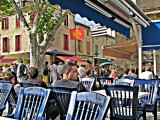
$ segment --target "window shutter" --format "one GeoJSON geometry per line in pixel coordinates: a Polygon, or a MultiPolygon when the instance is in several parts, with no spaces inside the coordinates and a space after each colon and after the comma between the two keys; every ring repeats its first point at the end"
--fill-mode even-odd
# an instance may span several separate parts
{"type": "Polygon", "coordinates": [[[66,37],[64,33],[64,50],[66,50],[66,37]]]}
{"type": "Polygon", "coordinates": [[[5,22],[3,18],[2,20],[2,29],[4,29],[4,22],[5,22]]]}
{"type": "Polygon", "coordinates": [[[18,15],[16,15],[16,27],[20,27],[20,20],[18,19],[18,15]]]}
{"type": "Polygon", "coordinates": [[[3,38],[3,52],[5,52],[5,38],[3,38]]]}
{"type": "Polygon", "coordinates": [[[90,54],[90,42],[87,42],[87,49],[86,47],[87,51],[87,54],[90,54]]]}
{"type": "Polygon", "coordinates": [[[67,21],[66,26],[68,26],[68,14],[67,16],[67,20],[66,23],[67,21]]]}
{"type": "Polygon", "coordinates": [[[9,52],[9,40],[7,36],[6,41],[6,52],[9,52]]]}
{"type": "Polygon", "coordinates": [[[69,50],[69,39],[68,38],[69,38],[67,34],[66,38],[67,37],[67,50],[69,50]]]}
{"type": "Polygon", "coordinates": [[[82,54],[83,52],[83,40],[81,40],[81,47],[80,50],[82,54]]]}
{"type": "Polygon", "coordinates": [[[19,34],[19,42],[18,47],[19,45],[19,52],[21,49],[21,36],[19,34]]]}
{"type": "Polygon", "coordinates": [[[67,15],[64,22],[64,26],[68,26],[68,15],[67,15]]]}
{"type": "Polygon", "coordinates": [[[6,21],[6,23],[5,28],[8,29],[9,27],[9,21],[7,16],[6,21]]]}

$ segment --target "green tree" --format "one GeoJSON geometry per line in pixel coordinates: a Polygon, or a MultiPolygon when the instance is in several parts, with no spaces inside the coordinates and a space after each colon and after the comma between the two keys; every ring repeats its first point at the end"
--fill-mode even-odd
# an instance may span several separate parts
{"type": "Polygon", "coordinates": [[[47,1],[49,0],[34,0],[33,2],[33,6],[28,7],[28,14],[31,15],[30,21],[31,20],[33,20],[33,24],[28,23],[26,20],[22,10],[18,7],[15,1],[16,0],[9,0],[11,1],[5,0],[1,0],[0,5],[4,7],[1,8],[1,10],[5,10],[5,12],[10,13],[12,12],[9,10],[12,6],[13,5],[15,10],[24,26],[26,32],[28,36],[28,38],[30,45],[30,66],[38,68],[42,76],[42,72],[44,56],[46,51],[51,45],[51,44],[54,40],[54,38],[56,31],[64,21],[66,16],[68,13],[68,11],[66,10],[62,10],[60,7],[58,11],[57,12],[56,6],[52,5],[47,1]],[[34,10],[35,14],[32,14],[34,10]],[[7,2],[7,4],[4,3],[7,2]]]}

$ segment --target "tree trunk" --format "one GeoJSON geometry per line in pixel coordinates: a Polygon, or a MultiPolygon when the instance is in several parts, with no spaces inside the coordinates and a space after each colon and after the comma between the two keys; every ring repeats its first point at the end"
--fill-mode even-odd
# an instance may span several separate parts
{"type": "Polygon", "coordinates": [[[30,63],[30,67],[34,67],[38,69],[39,73],[39,75],[38,79],[42,80],[43,70],[43,66],[44,52],[42,52],[40,51],[40,47],[37,42],[37,38],[36,35],[32,35],[30,45],[30,61],[31,59],[30,63]]]}

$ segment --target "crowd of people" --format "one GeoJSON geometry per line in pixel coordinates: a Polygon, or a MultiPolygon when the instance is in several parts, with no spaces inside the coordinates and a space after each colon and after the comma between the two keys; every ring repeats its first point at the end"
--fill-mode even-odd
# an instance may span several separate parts
{"type": "Polygon", "coordinates": [[[70,60],[68,59],[66,63],[63,63],[61,60],[58,64],[58,65],[54,62],[53,61],[51,66],[49,66],[47,60],[45,63],[43,67],[43,80],[38,80],[37,78],[39,73],[37,69],[35,68],[29,68],[29,64],[25,65],[24,65],[22,60],[18,66],[17,67],[16,63],[11,64],[9,68],[5,63],[3,67],[0,67],[0,79],[11,81],[12,84],[15,85],[19,83],[17,82],[28,82],[39,83],[42,85],[40,86],[46,87],[50,84],[54,86],[54,85],[58,85],[63,83],[69,85],[66,80],[71,80],[75,85],[74,81],[79,82],[80,82],[81,78],[88,77],[109,77],[115,79],[122,78],[126,78],[124,77],[129,76],[133,78],[134,79],[138,78],[143,79],[153,79],[154,75],[153,67],[153,63],[151,63],[151,66],[145,66],[143,63],[143,69],[142,67],[143,72],[139,75],[138,74],[138,69],[133,69],[135,68],[130,69],[126,69],[124,72],[124,75],[118,75],[118,71],[114,68],[109,68],[105,66],[100,67],[96,66],[92,66],[90,61],[88,59],[87,64],[88,65],[81,64],[79,65],[78,66],[76,61],[70,60]],[[74,73],[70,73],[72,69],[72,66],[74,66],[73,69],[75,69],[74,73]],[[61,80],[63,81],[58,81],[61,80]]]}

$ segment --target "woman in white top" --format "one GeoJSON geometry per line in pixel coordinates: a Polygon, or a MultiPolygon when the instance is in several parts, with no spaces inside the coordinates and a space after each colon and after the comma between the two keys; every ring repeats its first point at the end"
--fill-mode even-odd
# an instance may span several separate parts
{"type": "Polygon", "coordinates": [[[146,66],[145,68],[145,72],[142,72],[139,76],[140,79],[153,79],[153,75],[151,71],[151,67],[150,66],[146,66]]]}

